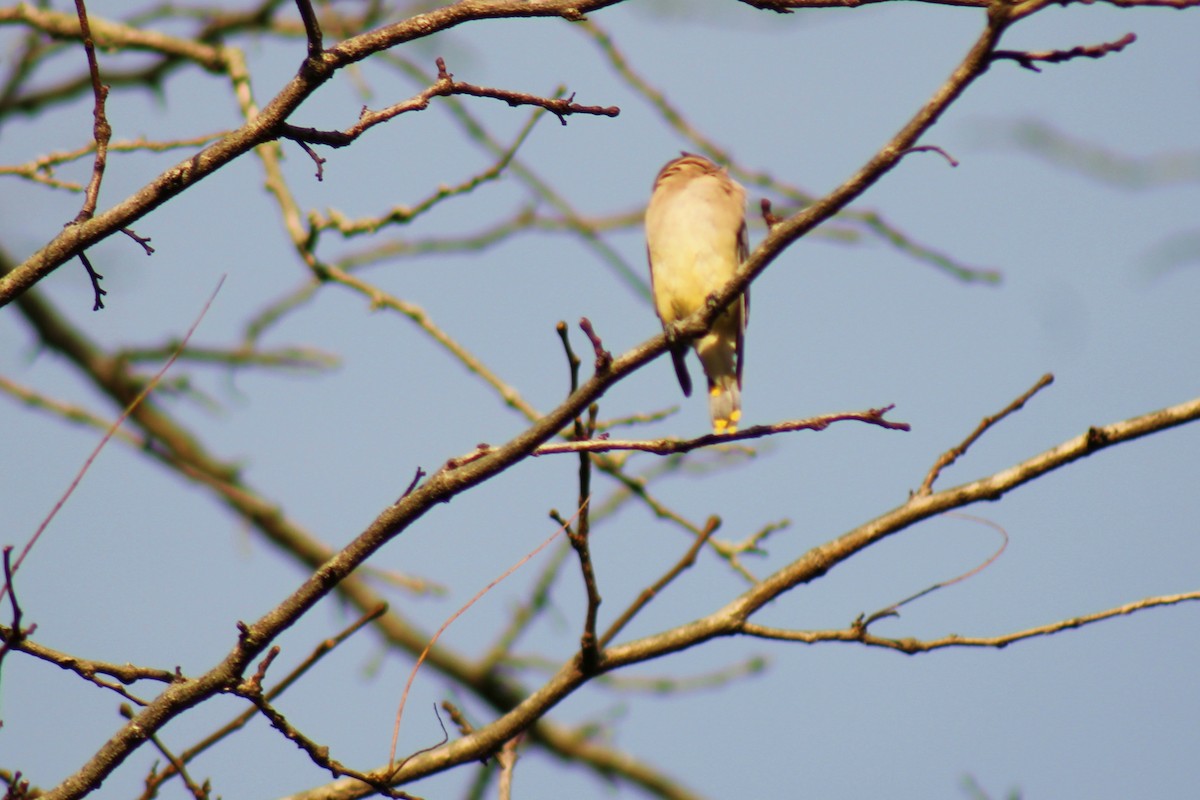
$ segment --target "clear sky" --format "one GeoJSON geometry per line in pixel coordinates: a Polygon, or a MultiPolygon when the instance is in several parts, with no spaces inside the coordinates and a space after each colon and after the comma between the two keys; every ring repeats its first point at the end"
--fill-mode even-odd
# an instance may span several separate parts
{"type": "MultiPolygon", "coordinates": [[[[790,520],[747,565],[758,577],[903,502],[939,455],[1050,371],[1056,383],[986,436],[940,480],[947,487],[1008,467],[1086,430],[1200,395],[1200,168],[1200,10],[1119,10],[1101,4],[1048,10],[1012,29],[1003,46],[1038,51],[1139,36],[1124,52],[1030,70],[998,62],[923,139],[955,157],[914,153],[857,203],[917,242],[969,267],[1000,270],[1000,284],[968,283],[881,240],[852,219],[829,225],[791,247],[754,286],[743,394],[748,425],[893,404],[909,434],[848,423],[770,439],[752,459],[706,456],[654,486],[658,496],[692,521],[720,515],[722,539],[741,540],[768,523],[790,520]],[[1068,138],[1070,154],[1108,154],[1110,167],[1176,155],[1162,182],[1094,177],[1024,144],[1042,125],[1068,138]]],[[[766,658],[766,670],[718,686],[658,694],[628,686],[586,688],[552,711],[555,721],[588,726],[709,798],[965,798],[968,775],[994,798],[1180,798],[1199,786],[1200,604],[1183,604],[997,650],[945,651],[911,657],[844,644],[800,645],[742,639],[714,643],[615,675],[617,680],[704,677],[766,658]]],[[[415,471],[518,434],[524,422],[410,322],[333,285],[266,332],[263,346],[309,346],[339,356],[340,366],[322,374],[179,367],[203,396],[162,400],[220,457],[243,465],[246,480],[330,546],[346,544],[406,488],[415,471]]],[[[777,16],[732,1],[629,4],[594,14],[638,71],[739,163],[820,195],[848,177],[931,96],[979,35],[984,12],[915,2],[777,16]]],[[[110,443],[18,573],[19,597],[40,643],[83,656],[202,673],[234,645],[236,620],[253,620],[283,600],[306,576],[202,490],[162,471],[136,450],[110,443]]],[[[873,629],[883,636],[996,635],[1200,586],[1200,428],[1185,427],[1090,457],[993,503],[967,509],[1008,532],[1008,551],[982,574],[914,603],[873,629]]],[[[87,335],[106,345],[149,346],[183,334],[223,274],[227,278],[194,343],[234,347],[252,314],[306,282],[254,157],[245,157],[136,223],[158,250],[149,258],[123,236],[90,251],[110,294],[97,314],[81,267],[69,263],[38,286],[87,335]]],[[[568,388],[555,322],[589,317],[610,351],[623,352],[658,332],[653,310],[638,290],[574,237],[522,234],[488,250],[383,260],[361,276],[419,307],[540,409],[552,408],[568,388]]],[[[440,54],[459,80],[546,95],[562,83],[580,103],[620,106],[621,116],[540,120],[519,157],[588,216],[638,210],[660,165],[691,145],[620,79],[586,33],[561,20],[520,20],[465,26],[398,52],[429,68],[440,54]]],[[[554,530],[546,512],[574,508],[576,459],[540,457],[429,514],[370,562],[449,587],[439,598],[387,590],[396,608],[430,630],[554,530]]],[[[370,217],[470,177],[492,162],[436,100],[426,112],[399,117],[328,157],[323,183],[299,148],[285,144],[287,177],[302,209],[370,217]]],[[[979,565],[1000,545],[988,524],[949,516],[906,530],[764,610],[759,622],[794,628],[837,627],[979,565]]],[[[10,654],[0,688],[0,763],[49,788],[75,769],[122,724],[117,697],[37,660],[10,654]]],[[[279,702],[288,717],[358,769],[382,764],[409,663],[360,633],[279,702]]],[[[5,543],[22,546],[71,480],[99,436],[0,395],[0,499],[5,543]]],[[[596,526],[592,549],[608,621],[684,552],[689,539],[633,503],[596,526]]],[[[190,136],[237,126],[237,109],[223,81],[191,69],[169,78],[160,97],[115,91],[108,110],[116,138],[190,136]]],[[[258,721],[193,766],[225,798],[278,797],[328,780],[297,750],[258,721]]],[[[486,230],[535,200],[511,173],[402,227],[344,242],[327,233],[319,254],[331,260],[392,240],[414,241],[486,230]]],[[[13,307],[0,310],[0,375],[110,418],[116,413],[57,357],[40,351],[13,307]]],[[[600,401],[605,419],[677,406],[678,413],[635,434],[693,436],[707,431],[704,397],[683,400],[667,359],[648,365],[600,401]]],[[[747,584],[709,551],[623,634],[645,636],[713,612],[747,584]]],[[[419,89],[387,65],[370,61],[322,89],[292,120],[301,126],[347,128],[364,103],[378,109],[419,89]]],[[[0,176],[0,238],[20,261],[76,214],[79,197],[0,176]]],[[[90,103],[79,101],[42,118],[6,118],[0,131],[0,165],[85,144],[91,129],[90,103]]],[[[576,647],[584,600],[574,567],[556,582],[550,609],[517,648],[518,655],[557,667],[576,647]]],[[[543,553],[451,626],[443,641],[470,656],[481,653],[537,579],[543,553]]],[[[516,797],[642,797],[641,789],[602,781],[528,750],[516,769],[516,797]]],[[[418,677],[401,736],[401,752],[432,745],[442,735],[429,705],[451,696],[480,722],[492,713],[427,670],[418,677]]],[[[246,47],[258,100],[265,103],[293,73],[304,52],[300,40],[246,47]]],[[[282,637],[281,665],[292,665],[355,615],[330,599],[282,637]]],[[[183,157],[113,156],[100,198],[105,209],[183,157]]],[[[231,697],[182,716],[162,736],[183,750],[244,707],[231,697]]],[[[470,97],[464,103],[506,144],[518,134],[529,111],[470,97]]],[[[135,797],[155,754],[145,747],[96,796],[135,797]]],[[[644,275],[642,232],[635,226],[605,238],[620,258],[644,275]]],[[[411,787],[421,797],[462,797],[473,767],[411,787]]],[[[46,82],[79,69],[83,53],[46,73],[46,82]]],[[[15,30],[0,28],[6,60],[15,30]]],[[[615,488],[597,478],[597,504],[615,488]]]]}

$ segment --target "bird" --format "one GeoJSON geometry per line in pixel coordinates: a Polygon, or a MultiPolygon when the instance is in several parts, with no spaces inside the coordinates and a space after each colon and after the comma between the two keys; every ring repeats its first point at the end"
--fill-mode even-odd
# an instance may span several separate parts
{"type": "MultiPolygon", "coordinates": [[[[662,167],[655,180],[645,215],[646,242],[655,310],[670,338],[673,334],[673,326],[701,310],[734,276],[749,252],[745,217],[745,189],[730,177],[727,170],[702,156],[685,152],[662,167]]],[[[741,388],[744,359],[744,333],[748,317],[748,289],[721,312],[707,333],[693,342],[707,379],[712,427],[715,434],[735,433],[741,416],[741,388]]],[[[691,395],[692,385],[685,361],[686,343],[671,342],[670,351],[675,371],[685,397],[691,395]]]]}

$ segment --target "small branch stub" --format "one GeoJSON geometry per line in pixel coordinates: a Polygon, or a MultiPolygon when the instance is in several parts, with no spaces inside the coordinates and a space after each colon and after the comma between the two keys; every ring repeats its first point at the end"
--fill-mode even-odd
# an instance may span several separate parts
{"type": "Polygon", "coordinates": [[[584,317],[580,319],[579,326],[592,344],[595,356],[595,369],[597,373],[603,373],[608,372],[612,365],[613,361],[613,357],[611,353],[604,348],[601,339],[595,332],[593,327],[588,318],[584,317]]]}

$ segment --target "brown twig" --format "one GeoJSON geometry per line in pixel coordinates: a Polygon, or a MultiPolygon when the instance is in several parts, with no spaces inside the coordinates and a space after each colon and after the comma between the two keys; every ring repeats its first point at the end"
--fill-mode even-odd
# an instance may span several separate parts
{"type": "Polygon", "coordinates": [[[988,526],[997,531],[1002,537],[1001,545],[991,556],[968,571],[948,580],[936,583],[906,598],[868,615],[860,615],[853,624],[865,629],[880,619],[899,616],[898,609],[934,592],[966,580],[980,573],[994,563],[1005,551],[1009,543],[1009,536],[1003,527],[991,521],[976,516],[959,513],[953,513],[946,516],[964,519],[988,526]]]}
{"type": "Polygon", "coordinates": [[[618,616],[601,637],[600,647],[606,647],[618,633],[651,601],[677,577],[693,565],[700,550],[720,526],[721,522],[720,517],[712,516],[708,520],[701,532],[693,541],[681,559],[653,584],[642,591],[630,606],[618,616]]]}
{"type": "MultiPolygon", "coordinates": [[[[590,513],[592,460],[588,453],[582,451],[579,455],[577,506],[580,510],[574,528],[554,511],[550,515],[561,524],[579,560],[587,601],[584,628],[581,638],[581,663],[586,671],[592,670],[600,657],[595,630],[598,609],[602,601],[596,582],[594,567],[590,553],[590,513]]],[[[581,361],[571,348],[567,325],[561,321],[555,326],[568,361],[569,373],[569,397],[578,390],[581,361]]],[[[589,414],[587,425],[578,414],[573,421],[573,436],[576,441],[588,440],[595,435],[598,407],[594,403],[588,408],[589,414]]],[[[584,329],[596,348],[600,350],[589,324],[584,329]]],[[[586,319],[580,322],[583,328],[586,319]]]]}
{"type": "Polygon", "coordinates": [[[142,247],[147,256],[152,255],[156,250],[149,244],[152,240],[151,237],[142,237],[130,228],[125,227],[120,229],[120,231],[135,241],[138,245],[142,247]]]}
{"type": "MultiPolygon", "coordinates": [[[[327,655],[368,624],[376,621],[386,613],[387,605],[383,602],[374,609],[367,612],[337,634],[320,642],[305,659],[298,664],[281,680],[263,694],[263,699],[270,703],[284,693],[327,655]]],[[[179,756],[181,763],[186,764],[211,747],[246,725],[259,712],[256,706],[246,710],[195,744],[183,751],[179,756]]],[[[157,795],[159,787],[179,772],[173,767],[148,778],[146,789],[140,800],[150,800],[157,795]]],[[[260,688],[265,674],[258,677],[257,682],[260,688]]]]}
{"type": "MultiPolygon", "coordinates": [[[[175,361],[176,352],[145,385],[128,405],[95,447],[67,488],[26,544],[13,566],[14,573],[46,529],[74,491],[100,452],[123,422],[133,413],[160,381],[175,361]]],[[[181,341],[181,349],[190,339],[211,306],[224,281],[222,277],[191,326],[181,341]]],[[[9,586],[7,580],[0,590],[0,599],[2,599],[9,586]]]]}
{"type": "Polygon", "coordinates": [[[93,311],[101,310],[105,307],[102,298],[108,293],[101,286],[102,275],[95,270],[85,252],[81,251],[78,256],[86,271],[93,288],[94,300],[93,311]]]}
{"type": "Polygon", "coordinates": [[[403,713],[409,691],[420,667],[437,641],[449,626],[477,602],[481,598],[544,549],[563,531],[563,527],[559,527],[548,538],[475,594],[468,602],[448,618],[429,640],[427,644],[418,657],[410,673],[401,697],[395,721],[389,759],[389,770],[396,766],[395,755],[403,713]]]}
{"type": "MultiPolygon", "coordinates": [[[[568,328],[564,321],[559,321],[555,327],[556,331],[562,343],[568,364],[569,372],[569,387],[568,396],[578,390],[579,369],[581,365],[581,361],[571,347],[568,328]]],[[[579,420],[577,416],[575,425],[579,425],[579,420]]]]}
{"type": "Polygon", "coordinates": [[[749,623],[742,626],[739,633],[760,638],[815,644],[821,642],[848,642],[889,649],[909,655],[956,647],[1002,649],[1016,642],[1054,634],[1083,627],[1109,619],[1130,614],[1150,608],[1160,607],[1200,600],[1200,590],[1185,593],[1147,598],[1091,614],[1071,618],[1044,625],[994,637],[970,637],[953,634],[940,638],[925,640],[910,638],[896,639],[877,636],[855,626],[840,630],[808,631],[780,629],[749,623]]]}
{"type": "MultiPolygon", "coordinates": [[[[201,785],[196,784],[187,770],[184,762],[169,749],[157,735],[151,735],[149,738],[154,747],[159,751],[168,762],[170,766],[180,777],[189,792],[195,800],[209,800],[210,794],[210,786],[207,780],[201,785]]],[[[132,719],[134,715],[133,708],[123,703],[119,711],[125,719],[132,719]]]]}
{"type": "Polygon", "coordinates": [[[947,153],[943,148],[935,145],[917,145],[909,148],[900,155],[906,155],[921,152],[933,152],[942,156],[951,167],[958,167],[960,162],[947,153]]]}
{"type": "MultiPolygon", "coordinates": [[[[425,198],[412,205],[399,205],[378,216],[352,220],[335,209],[330,209],[324,214],[314,211],[309,212],[307,246],[310,250],[315,248],[322,230],[336,230],[344,238],[376,233],[389,225],[410,223],[446,200],[472,192],[478,187],[501,177],[544,113],[542,109],[535,109],[509,146],[504,149],[490,166],[455,185],[442,184],[425,198]]],[[[398,255],[437,251],[439,247],[404,240],[404,252],[397,252],[395,245],[387,243],[373,247],[369,254],[350,255],[337,261],[345,270],[357,267],[374,257],[391,258],[398,255]]],[[[536,220],[531,210],[518,212],[517,219],[502,230],[506,233],[514,232],[520,227],[526,227],[536,220]]],[[[499,238],[499,232],[484,234],[481,243],[492,244],[499,238]]]]}
{"type": "MultiPolygon", "coordinates": [[[[550,182],[518,159],[514,159],[510,173],[528,188],[540,205],[545,205],[560,216],[554,220],[555,228],[573,235],[635,293],[648,301],[651,293],[648,282],[641,269],[633,266],[619,250],[611,245],[600,235],[608,226],[596,223],[594,216],[581,214],[550,182]]],[[[479,118],[471,113],[466,104],[456,97],[446,98],[445,106],[461,127],[465,135],[493,156],[499,155],[504,147],[487,130],[479,118]]],[[[430,82],[434,79],[410,60],[399,57],[394,52],[383,54],[383,60],[393,64],[408,77],[422,84],[430,82]]],[[[640,226],[643,211],[639,208],[632,216],[636,217],[634,224],[640,226]]],[[[580,25],[589,25],[588,20],[580,25]]],[[[620,215],[626,219],[631,215],[620,215]]]]}
{"type": "Polygon", "coordinates": [[[278,732],[306,753],[312,762],[328,772],[335,778],[347,776],[361,782],[377,792],[386,796],[403,800],[415,800],[412,796],[391,788],[383,781],[348,767],[330,756],[329,747],[316,742],[291,725],[283,714],[273,707],[262,691],[262,682],[271,663],[281,650],[275,645],[267,653],[253,676],[237,687],[236,694],[250,701],[278,732]]]}
{"type": "Polygon", "coordinates": [[[2,666],[5,656],[12,650],[17,648],[36,628],[36,624],[28,629],[21,628],[23,613],[18,600],[13,582],[13,573],[11,561],[13,546],[5,545],[2,552],[3,570],[5,585],[9,587],[8,596],[12,610],[11,623],[7,629],[0,625],[0,668],[2,666]]]}
{"type": "Polygon", "coordinates": [[[0,770],[0,778],[8,787],[4,796],[4,800],[36,800],[42,796],[42,792],[32,787],[28,779],[23,778],[23,774],[19,769],[10,773],[6,770],[0,770]]]}
{"type": "Polygon", "coordinates": [[[1037,72],[1042,72],[1035,62],[1060,63],[1082,57],[1094,59],[1101,58],[1111,53],[1119,52],[1137,40],[1136,35],[1131,32],[1114,41],[1092,45],[1081,45],[1065,50],[1031,51],[996,50],[991,55],[991,61],[1006,60],[1016,61],[1021,67],[1037,72]]]}
{"type": "Polygon", "coordinates": [[[426,109],[433,98],[457,95],[467,95],[501,100],[514,107],[526,105],[539,107],[556,115],[562,124],[566,125],[566,116],[573,114],[614,117],[620,113],[617,107],[584,106],[573,102],[574,95],[567,97],[543,97],[527,93],[484,87],[453,80],[453,75],[447,72],[443,58],[439,57],[435,60],[438,68],[437,77],[433,84],[412,98],[379,111],[371,111],[364,107],[356,124],[345,130],[322,130],[281,123],[277,130],[279,138],[338,148],[348,146],[369,129],[402,114],[426,109]]]}
{"type": "Polygon", "coordinates": [[[1053,383],[1055,377],[1047,372],[1028,390],[995,415],[985,417],[971,434],[959,444],[942,454],[930,469],[916,494],[922,496],[930,494],[934,483],[945,468],[951,465],[960,457],[990,428],[1008,416],[1019,410],[1038,392],[1053,383]]]}
{"type": "Polygon", "coordinates": [[[565,98],[543,98],[523,93],[478,86],[453,80],[453,74],[448,72],[443,58],[438,57],[435,62],[438,69],[438,81],[449,84],[451,94],[461,94],[502,100],[511,106],[534,105],[544,108],[557,116],[563,126],[567,125],[566,115],[571,114],[583,114],[616,117],[621,113],[617,106],[584,106],[573,103],[574,93],[565,98]]]}
{"type": "MultiPolygon", "coordinates": [[[[600,659],[600,647],[597,641],[596,628],[598,610],[602,600],[598,587],[590,549],[591,456],[585,452],[579,452],[579,507],[581,511],[574,529],[567,527],[567,536],[579,559],[587,600],[584,628],[581,638],[581,666],[586,671],[592,671],[600,659]]],[[[586,429],[577,417],[576,431],[579,438],[588,439],[595,433],[597,405],[589,406],[589,417],[586,429]]]]}
{"type": "MultiPolygon", "coordinates": [[[[100,188],[106,165],[108,144],[111,138],[112,129],[106,117],[105,105],[109,88],[102,84],[86,7],[85,0],[74,0],[82,39],[87,59],[94,97],[93,116],[93,139],[95,143],[95,156],[91,178],[85,192],[85,201],[73,224],[90,220],[94,217],[100,188]]],[[[90,275],[96,275],[88,263],[84,260],[90,275]]],[[[104,307],[97,297],[97,308],[104,307]]]]}
{"type": "Polygon", "coordinates": [[[858,412],[842,412],[766,425],[759,425],[740,430],[735,434],[709,434],[691,439],[664,438],[653,440],[640,440],[589,439],[584,441],[550,443],[539,446],[532,454],[536,456],[574,452],[640,451],[663,456],[688,452],[716,444],[729,444],[737,441],[757,439],[776,434],[804,430],[821,431],[839,421],[858,421],[891,430],[909,431],[911,427],[908,423],[888,421],[884,415],[895,407],[890,405],[885,407],[858,412]]]}
{"type": "Polygon", "coordinates": [[[323,51],[323,36],[318,18],[309,0],[296,0],[296,5],[305,29],[309,58],[318,58],[323,51]]]}
{"type": "Polygon", "coordinates": [[[155,681],[169,684],[186,680],[180,673],[148,667],[142,667],[131,664],[118,664],[88,659],[49,648],[28,639],[27,634],[33,633],[34,627],[26,628],[22,637],[15,637],[13,630],[0,625],[0,635],[6,646],[76,674],[96,686],[107,689],[140,706],[146,706],[149,702],[132,694],[124,686],[143,680],[155,681]],[[105,680],[100,675],[115,677],[116,682],[105,680]]]}
{"type": "Polygon", "coordinates": [[[316,167],[315,176],[318,182],[323,182],[323,167],[327,160],[316,153],[308,143],[302,140],[295,140],[297,143],[314,162],[316,167]]]}
{"type": "Polygon", "coordinates": [[[417,486],[422,478],[426,477],[426,473],[422,468],[418,467],[416,470],[412,479],[402,495],[396,502],[399,502],[412,493],[412,492],[417,486]]]}
{"type": "Polygon", "coordinates": [[[607,372],[611,367],[613,360],[612,354],[604,348],[601,340],[587,317],[580,318],[579,326],[583,331],[592,345],[595,357],[594,367],[597,373],[607,372]]]}

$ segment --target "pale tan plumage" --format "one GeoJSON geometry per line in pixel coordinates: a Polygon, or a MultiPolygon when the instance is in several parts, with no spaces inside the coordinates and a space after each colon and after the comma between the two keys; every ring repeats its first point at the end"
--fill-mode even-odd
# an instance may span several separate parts
{"type": "MultiPolygon", "coordinates": [[[[686,153],[663,166],[655,181],[645,220],[647,245],[656,310],[665,328],[694,314],[736,274],[748,251],[745,217],[745,190],[721,168],[702,156],[686,153]]],[[[716,319],[708,334],[693,342],[708,380],[710,412],[715,433],[735,432],[741,414],[740,391],[744,355],[743,336],[748,314],[748,294],[741,296],[716,319]]],[[[685,396],[691,396],[691,382],[684,361],[685,349],[682,345],[672,348],[674,367],[685,396]]]]}

